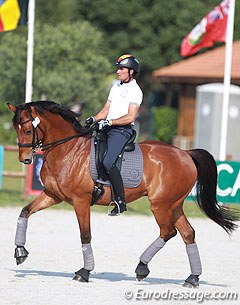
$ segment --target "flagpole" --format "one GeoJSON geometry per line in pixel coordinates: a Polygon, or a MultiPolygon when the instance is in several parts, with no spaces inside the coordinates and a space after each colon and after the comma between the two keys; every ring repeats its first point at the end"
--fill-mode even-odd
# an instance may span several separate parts
{"type": "Polygon", "coordinates": [[[221,131],[220,141],[219,160],[223,162],[226,158],[227,135],[228,123],[228,114],[229,102],[229,98],[231,79],[231,75],[232,53],[233,36],[234,26],[234,22],[235,4],[235,0],[230,0],[229,5],[229,12],[228,16],[226,36],[225,55],[225,61],[224,80],[224,84],[223,103],[222,108],[221,131]]]}
{"type": "Polygon", "coordinates": [[[28,31],[27,50],[27,57],[26,76],[26,84],[25,99],[25,103],[27,103],[31,102],[32,98],[32,86],[33,66],[33,62],[34,42],[34,23],[35,15],[34,17],[35,11],[35,0],[29,0],[28,15],[28,31]]]}
{"type": "MultiPolygon", "coordinates": [[[[35,0],[29,0],[28,11],[28,30],[27,51],[27,56],[26,73],[26,77],[25,98],[25,103],[27,103],[31,102],[32,98],[32,86],[33,66],[33,62],[34,42],[34,23],[35,15],[34,17],[35,11],[35,0]]],[[[26,168],[26,165],[23,164],[22,170],[25,175],[24,184],[23,189],[24,187],[24,200],[28,199],[27,198],[28,193],[27,186],[27,182],[28,172],[26,168]]]]}

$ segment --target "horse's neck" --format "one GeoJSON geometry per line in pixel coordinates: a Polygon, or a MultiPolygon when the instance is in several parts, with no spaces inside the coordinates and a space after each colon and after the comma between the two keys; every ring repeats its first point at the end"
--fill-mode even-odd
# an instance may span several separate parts
{"type": "MultiPolygon", "coordinates": [[[[59,120],[52,120],[51,124],[49,124],[45,132],[44,142],[43,144],[45,145],[53,143],[54,149],[50,149],[46,151],[48,157],[52,156],[54,158],[57,156],[65,156],[71,153],[72,154],[76,153],[79,151],[86,152],[86,156],[90,154],[90,139],[80,136],[72,139],[71,137],[77,134],[77,133],[73,128],[71,123],[64,120],[64,119],[60,118],[59,120]],[[64,143],[58,144],[58,142],[55,146],[55,142],[63,140],[64,143]]],[[[85,158],[80,158],[83,159],[85,158]]]]}
{"type": "Polygon", "coordinates": [[[65,120],[61,117],[59,116],[58,118],[53,119],[46,124],[46,127],[44,139],[44,144],[51,143],[60,140],[65,139],[72,136],[77,133],[73,128],[71,123],[65,120]]]}

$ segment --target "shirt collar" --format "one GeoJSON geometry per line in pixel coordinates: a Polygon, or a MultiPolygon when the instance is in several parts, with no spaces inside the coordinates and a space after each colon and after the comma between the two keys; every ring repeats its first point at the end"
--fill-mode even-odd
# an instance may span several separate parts
{"type": "Polygon", "coordinates": [[[119,82],[119,84],[117,85],[122,86],[129,87],[133,86],[136,82],[136,81],[137,80],[133,79],[129,82],[125,83],[119,82]]]}

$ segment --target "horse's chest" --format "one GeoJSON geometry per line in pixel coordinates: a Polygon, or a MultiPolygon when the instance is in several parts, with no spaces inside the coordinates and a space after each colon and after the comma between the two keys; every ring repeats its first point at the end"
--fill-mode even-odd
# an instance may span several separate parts
{"type": "Polygon", "coordinates": [[[65,192],[65,185],[64,180],[63,180],[61,175],[56,174],[52,174],[51,171],[45,170],[43,168],[42,175],[43,176],[42,179],[43,183],[46,189],[47,190],[54,194],[63,200],[64,200],[67,195],[65,192]]]}
{"type": "Polygon", "coordinates": [[[56,180],[53,176],[48,175],[46,179],[45,178],[43,182],[45,187],[45,188],[52,191],[55,190],[59,189],[58,188],[58,184],[56,180]]]}

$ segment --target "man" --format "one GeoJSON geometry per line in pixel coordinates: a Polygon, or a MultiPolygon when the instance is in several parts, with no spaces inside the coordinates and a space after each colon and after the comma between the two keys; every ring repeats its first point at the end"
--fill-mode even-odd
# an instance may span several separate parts
{"type": "Polygon", "coordinates": [[[113,85],[110,91],[107,101],[104,106],[96,115],[91,117],[86,120],[86,126],[90,126],[95,122],[99,122],[99,129],[106,133],[107,137],[107,145],[108,149],[103,161],[103,164],[114,192],[115,202],[116,205],[109,215],[111,216],[115,216],[127,210],[126,205],[123,184],[121,175],[115,163],[119,155],[132,135],[134,122],[138,113],[140,105],[142,101],[143,95],[142,91],[134,78],[137,74],[139,70],[139,62],[133,55],[128,54],[120,56],[115,64],[117,67],[117,72],[116,72],[119,82],[113,85]]]}

